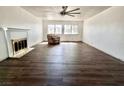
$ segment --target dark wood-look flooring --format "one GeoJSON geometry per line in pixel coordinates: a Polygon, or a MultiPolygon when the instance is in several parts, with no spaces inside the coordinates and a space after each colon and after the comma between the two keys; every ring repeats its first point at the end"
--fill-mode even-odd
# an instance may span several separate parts
{"type": "Polygon", "coordinates": [[[19,59],[8,59],[0,63],[0,85],[72,85],[100,85],[124,85],[124,63],[98,50],[83,43],[61,43],[60,45],[50,46],[48,46],[45,42],[44,44],[40,44],[35,47],[35,49],[26,55],[19,59]]]}

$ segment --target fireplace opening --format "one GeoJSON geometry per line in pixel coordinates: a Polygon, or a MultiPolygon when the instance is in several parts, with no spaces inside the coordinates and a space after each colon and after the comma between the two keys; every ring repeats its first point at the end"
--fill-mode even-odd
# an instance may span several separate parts
{"type": "Polygon", "coordinates": [[[24,39],[16,39],[12,40],[13,53],[14,55],[18,53],[22,50],[27,48],[27,38],[22,38],[24,39]]]}
{"type": "Polygon", "coordinates": [[[14,44],[15,52],[19,51],[18,50],[18,43],[16,41],[14,44]]]}

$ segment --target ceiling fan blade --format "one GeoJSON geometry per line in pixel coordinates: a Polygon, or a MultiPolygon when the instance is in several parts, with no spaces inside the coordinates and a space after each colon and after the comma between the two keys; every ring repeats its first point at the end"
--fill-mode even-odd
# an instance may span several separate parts
{"type": "Polygon", "coordinates": [[[80,8],[78,8],[68,11],[67,12],[67,13],[75,11],[80,10],[80,8]]]}
{"type": "Polygon", "coordinates": [[[69,14],[68,14],[67,15],[74,17],[76,16],[69,14]]]}
{"type": "Polygon", "coordinates": [[[67,9],[69,7],[67,6],[62,6],[63,10],[64,13],[67,9]]]}
{"type": "Polygon", "coordinates": [[[70,14],[82,14],[78,12],[74,12],[76,13],[67,13],[70,14]]]}

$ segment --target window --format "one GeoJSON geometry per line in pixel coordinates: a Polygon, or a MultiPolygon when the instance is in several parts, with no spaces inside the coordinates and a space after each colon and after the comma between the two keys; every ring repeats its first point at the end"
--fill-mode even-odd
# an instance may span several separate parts
{"type": "Polygon", "coordinates": [[[64,25],[64,34],[71,34],[72,33],[71,29],[71,25],[64,25]]]}
{"type": "Polygon", "coordinates": [[[79,34],[78,29],[78,25],[59,25],[61,24],[54,25],[50,24],[52,25],[48,25],[48,34],[79,34]]]}
{"type": "Polygon", "coordinates": [[[62,25],[55,25],[55,34],[62,34],[62,25]]]}
{"type": "Polygon", "coordinates": [[[54,34],[55,33],[54,30],[54,25],[48,25],[48,34],[54,34]]]}
{"type": "Polygon", "coordinates": [[[72,25],[72,34],[78,34],[78,26],[76,25],[72,25]]]}
{"type": "Polygon", "coordinates": [[[48,25],[48,34],[62,34],[62,25],[48,25]]]}
{"type": "Polygon", "coordinates": [[[76,25],[64,25],[64,34],[78,34],[78,26],[76,25]]]}

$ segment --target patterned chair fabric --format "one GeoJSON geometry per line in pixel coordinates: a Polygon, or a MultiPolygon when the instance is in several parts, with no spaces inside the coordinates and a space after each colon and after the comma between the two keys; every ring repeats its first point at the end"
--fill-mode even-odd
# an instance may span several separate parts
{"type": "Polygon", "coordinates": [[[47,35],[48,43],[49,44],[51,45],[52,43],[52,45],[57,44],[61,43],[60,42],[60,36],[52,34],[49,34],[47,35]]]}

